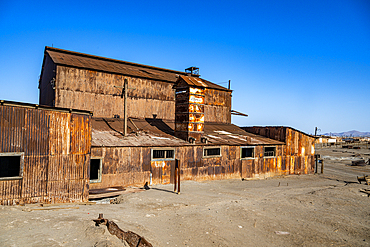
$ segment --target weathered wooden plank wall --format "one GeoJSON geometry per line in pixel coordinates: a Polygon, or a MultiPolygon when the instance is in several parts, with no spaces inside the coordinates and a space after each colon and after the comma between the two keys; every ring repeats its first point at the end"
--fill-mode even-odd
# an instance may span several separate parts
{"type": "MultiPolygon", "coordinates": [[[[131,89],[128,90],[128,117],[139,118],[152,118],[155,113],[159,119],[175,120],[175,94],[174,83],[163,81],[153,80],[115,74],[62,66],[58,65],[56,69],[55,102],[56,107],[70,108],[90,111],[94,112],[94,117],[112,117],[116,115],[124,116],[124,101],[121,96],[124,79],[128,79],[128,85],[131,89]]],[[[231,92],[212,89],[207,89],[205,104],[205,122],[231,123],[231,92]]],[[[47,94],[55,93],[51,91],[43,92],[44,85],[40,92],[40,102],[46,102],[46,99],[53,98],[47,94]],[[41,100],[41,96],[45,98],[41,100]]],[[[45,66],[46,69],[53,66],[45,66]]]]}
{"type": "Polygon", "coordinates": [[[5,105],[0,105],[0,153],[7,153],[20,152],[24,153],[23,177],[20,179],[0,180],[0,204],[16,204],[22,202],[26,203],[41,202],[63,202],[84,201],[88,200],[88,188],[89,176],[88,171],[90,159],[91,137],[91,116],[73,113],[50,110],[38,109],[34,107],[25,107],[5,105]]]}

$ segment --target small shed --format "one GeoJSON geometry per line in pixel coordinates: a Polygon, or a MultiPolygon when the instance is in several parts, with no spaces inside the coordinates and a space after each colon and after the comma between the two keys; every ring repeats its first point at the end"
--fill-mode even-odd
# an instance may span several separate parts
{"type": "Polygon", "coordinates": [[[91,113],[86,111],[59,108],[47,107],[31,104],[6,101],[1,100],[0,105],[0,205],[10,205],[28,203],[44,203],[77,202],[87,201],[89,188],[89,172],[91,141],[91,113]]]}

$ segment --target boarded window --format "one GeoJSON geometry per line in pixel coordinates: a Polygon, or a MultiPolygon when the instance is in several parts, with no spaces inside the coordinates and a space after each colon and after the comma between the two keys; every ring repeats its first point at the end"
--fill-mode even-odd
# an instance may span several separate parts
{"type": "Polygon", "coordinates": [[[241,159],[255,158],[254,157],[254,147],[241,147],[241,159]]]}
{"type": "Polygon", "coordinates": [[[152,160],[173,160],[174,158],[174,153],[175,153],[174,149],[152,149],[152,160]]]}
{"type": "Polygon", "coordinates": [[[206,157],[220,157],[221,155],[221,148],[219,147],[215,148],[204,148],[203,152],[203,156],[206,157]]]}
{"type": "Polygon", "coordinates": [[[13,179],[20,178],[22,177],[23,163],[23,153],[0,153],[0,179],[8,179],[6,178],[13,179]]]}
{"type": "Polygon", "coordinates": [[[264,147],[264,157],[272,157],[276,156],[276,147],[264,147]]]}
{"type": "Polygon", "coordinates": [[[94,183],[99,182],[101,182],[102,170],[102,159],[98,158],[91,158],[90,161],[90,182],[94,183]]]}

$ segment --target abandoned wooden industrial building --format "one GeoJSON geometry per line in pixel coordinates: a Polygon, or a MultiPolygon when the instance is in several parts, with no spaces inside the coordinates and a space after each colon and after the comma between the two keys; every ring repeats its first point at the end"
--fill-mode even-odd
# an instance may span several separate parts
{"type": "MultiPolygon", "coordinates": [[[[88,179],[84,189],[101,189],[119,186],[142,185],[146,182],[153,184],[173,182],[174,177],[175,159],[179,160],[182,180],[200,180],[238,178],[261,178],[285,174],[306,174],[314,172],[314,138],[290,127],[249,127],[241,128],[231,123],[232,110],[231,105],[232,90],[225,88],[201,78],[198,68],[192,67],[183,72],[149,66],[53,48],[46,47],[39,84],[40,93],[39,104],[56,109],[78,109],[85,114],[86,126],[84,131],[91,128],[90,134],[79,135],[78,138],[88,138],[84,141],[73,137],[77,132],[72,132],[68,140],[83,141],[84,152],[78,152],[83,155],[86,174],[81,179],[88,179]],[[93,117],[86,117],[88,112],[93,112],[93,117]],[[89,142],[89,147],[84,146],[89,142]]],[[[60,167],[74,166],[71,160],[66,159],[54,164],[60,167]]],[[[25,152],[25,146],[17,149],[1,149],[0,153],[25,152]]],[[[63,145],[56,139],[50,139],[46,148],[52,149],[56,145],[63,145]]],[[[78,196],[70,195],[70,199],[88,200],[85,193],[78,196]]],[[[2,186],[17,181],[6,177],[1,180],[2,186]]],[[[33,167],[42,166],[41,160],[33,160],[33,167]]],[[[1,201],[10,200],[9,195],[3,193],[1,201]]],[[[61,128],[50,130],[54,133],[68,130],[61,128]]],[[[19,193],[20,197],[29,199],[30,195],[19,193]]],[[[6,134],[1,135],[11,135],[14,130],[8,129],[6,134]]],[[[44,154],[51,159],[49,150],[44,154]]],[[[74,155],[71,151],[65,151],[67,155],[74,155]]],[[[34,184],[27,184],[23,189],[34,184]]],[[[72,144],[66,149],[71,150],[72,144]]],[[[5,121],[3,115],[1,121],[5,121]]]]}

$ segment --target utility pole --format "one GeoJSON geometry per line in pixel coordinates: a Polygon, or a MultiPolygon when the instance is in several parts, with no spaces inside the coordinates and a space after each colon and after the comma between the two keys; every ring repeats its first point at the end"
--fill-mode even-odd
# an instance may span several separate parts
{"type": "Polygon", "coordinates": [[[117,88],[122,88],[121,98],[124,98],[124,127],[123,125],[124,131],[124,136],[127,136],[127,118],[128,120],[127,113],[127,95],[128,89],[137,89],[135,88],[128,88],[128,81],[126,77],[124,80],[124,85],[122,86],[114,86],[117,88]]]}
{"type": "Polygon", "coordinates": [[[124,90],[123,88],[124,92],[124,136],[127,136],[127,97],[128,81],[125,77],[124,82],[124,90]]]}

